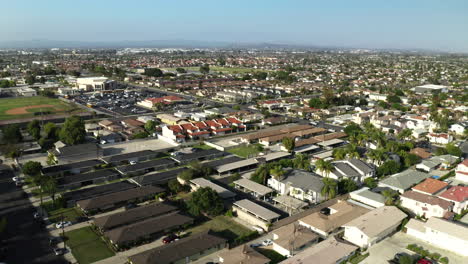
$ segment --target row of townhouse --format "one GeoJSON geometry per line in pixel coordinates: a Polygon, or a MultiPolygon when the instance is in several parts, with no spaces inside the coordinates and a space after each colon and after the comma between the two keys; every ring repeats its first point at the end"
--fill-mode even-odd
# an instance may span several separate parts
{"type": "Polygon", "coordinates": [[[185,142],[186,139],[191,139],[193,140],[207,138],[211,136],[215,136],[222,135],[238,131],[246,131],[246,127],[243,122],[235,118],[230,117],[228,118],[224,118],[202,121],[197,122],[174,125],[163,126],[161,136],[174,142],[179,143],[185,142]]]}

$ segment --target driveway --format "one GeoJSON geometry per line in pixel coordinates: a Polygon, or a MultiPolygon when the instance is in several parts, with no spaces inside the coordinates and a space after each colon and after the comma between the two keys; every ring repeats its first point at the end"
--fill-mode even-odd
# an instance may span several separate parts
{"type": "Polygon", "coordinates": [[[410,244],[416,244],[421,246],[431,252],[436,252],[440,254],[449,258],[449,264],[463,264],[468,262],[463,257],[449,251],[444,250],[433,246],[418,239],[412,237],[402,232],[398,232],[392,236],[387,238],[375,245],[368,249],[369,254],[371,255],[361,262],[363,264],[388,264],[388,260],[390,260],[394,257],[396,253],[405,252],[411,255],[415,254],[415,253],[406,249],[406,246],[410,244]]]}

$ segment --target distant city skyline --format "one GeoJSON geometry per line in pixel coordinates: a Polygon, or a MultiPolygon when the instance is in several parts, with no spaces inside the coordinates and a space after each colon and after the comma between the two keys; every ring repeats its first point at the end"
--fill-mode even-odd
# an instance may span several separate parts
{"type": "Polygon", "coordinates": [[[266,0],[244,1],[216,1],[212,0],[196,1],[180,0],[172,1],[144,0],[132,2],[117,0],[83,0],[76,2],[57,0],[36,1],[32,0],[22,0],[10,1],[0,0],[3,11],[0,17],[0,42],[42,40],[93,42],[151,41],[158,40],[190,40],[206,42],[249,43],[266,43],[379,49],[421,49],[458,52],[468,52],[468,1],[460,0],[438,1],[439,0],[385,1],[370,0],[352,1],[341,0],[331,1],[298,0],[294,1],[266,0]]]}

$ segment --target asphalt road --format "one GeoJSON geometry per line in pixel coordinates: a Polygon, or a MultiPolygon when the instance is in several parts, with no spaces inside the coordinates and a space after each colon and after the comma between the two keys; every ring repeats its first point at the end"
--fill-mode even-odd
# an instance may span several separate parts
{"type": "Polygon", "coordinates": [[[69,263],[60,256],[55,256],[51,248],[48,243],[48,234],[46,230],[40,226],[40,224],[33,219],[34,207],[30,204],[29,199],[23,195],[23,191],[16,187],[12,180],[13,172],[9,170],[6,171],[0,166],[0,218],[7,217],[7,226],[4,232],[0,236],[1,241],[0,262],[11,264],[31,263],[45,263],[56,264],[69,263]]]}

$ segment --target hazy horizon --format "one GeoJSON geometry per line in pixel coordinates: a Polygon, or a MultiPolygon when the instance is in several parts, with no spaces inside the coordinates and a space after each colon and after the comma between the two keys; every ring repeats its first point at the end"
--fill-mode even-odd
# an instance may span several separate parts
{"type": "Polygon", "coordinates": [[[0,23],[5,26],[0,28],[0,43],[37,40],[81,42],[102,42],[189,41],[235,43],[264,43],[330,47],[343,47],[381,49],[419,49],[456,52],[468,52],[468,1],[459,0],[445,1],[429,0],[397,1],[351,1],[339,0],[331,2],[298,0],[294,1],[244,1],[222,2],[210,0],[196,2],[192,1],[180,0],[176,4],[171,1],[152,1],[146,0],[130,3],[119,0],[103,0],[97,1],[85,0],[74,2],[55,0],[40,1],[26,0],[8,1],[0,0],[6,8],[0,19],[0,23]]]}

